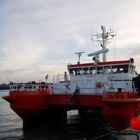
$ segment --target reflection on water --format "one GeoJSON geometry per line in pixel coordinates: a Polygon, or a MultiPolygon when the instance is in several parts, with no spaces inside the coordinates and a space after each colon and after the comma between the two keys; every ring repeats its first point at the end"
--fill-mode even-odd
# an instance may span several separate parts
{"type": "MultiPolygon", "coordinates": [[[[102,123],[100,118],[94,118],[94,120],[91,119],[92,117],[86,120],[85,120],[81,118],[77,115],[77,112],[72,111],[68,113],[67,119],[66,123],[60,124],[59,125],[59,121],[57,124],[52,123],[37,125],[32,126],[28,129],[23,129],[22,120],[10,109],[9,105],[6,101],[1,98],[0,99],[0,139],[9,140],[89,140],[94,139],[94,138],[103,134],[107,134],[108,132],[105,128],[105,127],[104,123],[102,123]]],[[[8,94],[8,91],[0,91],[0,96],[3,96],[8,94]]],[[[110,139],[110,136],[104,138],[105,140],[110,139]]],[[[103,137],[102,139],[99,140],[103,140],[103,137]]]]}
{"type": "Polygon", "coordinates": [[[70,115],[72,116],[68,116],[68,118],[67,123],[63,124],[64,125],[57,123],[59,124],[51,124],[53,123],[48,124],[45,126],[41,126],[37,128],[29,129],[24,130],[24,137],[25,139],[32,138],[34,136],[35,139],[43,139],[47,138],[49,140],[76,140],[74,139],[80,140],[84,140],[92,138],[101,134],[106,133],[102,126],[99,124],[97,124],[94,122],[81,121],[78,115],[70,115]]]}

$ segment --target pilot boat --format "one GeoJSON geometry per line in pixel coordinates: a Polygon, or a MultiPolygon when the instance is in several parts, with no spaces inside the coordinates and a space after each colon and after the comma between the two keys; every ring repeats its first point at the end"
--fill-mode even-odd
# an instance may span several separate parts
{"type": "Polygon", "coordinates": [[[37,83],[33,82],[29,83],[11,83],[10,88],[9,95],[2,98],[10,103],[11,109],[15,111],[17,115],[23,119],[23,124],[27,124],[34,121],[38,121],[39,122],[43,120],[49,121],[51,119],[59,121],[66,117],[66,112],[70,110],[75,109],[79,110],[79,115],[83,115],[91,111],[97,111],[107,122],[109,124],[116,129],[123,129],[128,127],[132,118],[140,113],[140,75],[138,75],[135,69],[134,60],[132,57],[127,60],[122,60],[106,61],[106,55],[109,50],[107,47],[108,41],[115,36],[112,31],[106,32],[105,26],[101,26],[101,34],[94,35],[100,43],[101,50],[88,54],[89,57],[92,57],[93,62],[87,63],[81,63],[80,59],[83,52],[76,53],[78,56],[78,62],[75,64],[68,64],[67,67],[69,74],[65,73],[61,75],[54,76],[52,85],[48,85],[48,83],[37,83]],[[102,54],[102,62],[100,58],[102,54]]]}

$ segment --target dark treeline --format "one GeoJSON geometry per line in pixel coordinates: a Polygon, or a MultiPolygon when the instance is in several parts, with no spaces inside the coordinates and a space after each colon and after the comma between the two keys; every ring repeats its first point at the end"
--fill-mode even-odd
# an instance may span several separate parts
{"type": "Polygon", "coordinates": [[[5,90],[9,89],[9,84],[2,83],[4,84],[0,84],[0,90],[5,90]]]}

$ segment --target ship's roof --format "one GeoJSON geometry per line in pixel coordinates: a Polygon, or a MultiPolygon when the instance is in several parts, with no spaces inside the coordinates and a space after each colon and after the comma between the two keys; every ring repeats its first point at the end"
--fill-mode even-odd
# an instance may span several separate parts
{"type": "Polygon", "coordinates": [[[87,67],[96,66],[100,66],[107,65],[105,66],[110,65],[115,65],[128,64],[130,63],[130,60],[121,60],[119,61],[108,61],[104,62],[90,63],[86,63],[74,64],[70,64],[69,63],[68,68],[76,68],[79,67],[77,68],[82,67],[87,67]]]}

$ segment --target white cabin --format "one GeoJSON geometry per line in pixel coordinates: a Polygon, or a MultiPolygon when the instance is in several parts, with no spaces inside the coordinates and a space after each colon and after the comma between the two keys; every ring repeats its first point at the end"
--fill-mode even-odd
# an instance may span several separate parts
{"type": "Polygon", "coordinates": [[[136,75],[135,70],[134,61],[132,58],[129,60],[117,61],[99,62],[95,64],[95,63],[73,64],[68,65],[69,77],[66,78],[67,75],[64,75],[64,80],[62,81],[56,81],[53,85],[53,90],[54,94],[74,94],[77,88],[80,90],[80,94],[103,94],[104,90],[114,92],[120,90],[124,92],[130,92],[134,91],[133,77],[137,76],[136,75]]]}
{"type": "Polygon", "coordinates": [[[118,91],[127,92],[131,92],[135,90],[133,79],[136,75],[133,57],[128,60],[114,61],[106,61],[106,54],[109,50],[107,47],[108,40],[112,39],[115,36],[111,30],[109,31],[111,32],[106,32],[105,26],[101,26],[102,33],[101,34],[93,35],[97,37],[97,42],[100,42],[100,46],[102,49],[98,51],[88,54],[89,57],[94,57],[92,58],[94,62],[95,63],[80,63],[80,59],[82,52],[75,53],[78,55],[78,60],[77,64],[69,64],[68,67],[69,76],[65,73],[63,77],[63,81],[62,78],[60,81],[60,75],[59,75],[53,79],[55,79],[53,86],[53,93],[56,94],[74,94],[78,91],[79,94],[100,94],[100,95],[104,93],[104,91],[116,92],[118,91]],[[100,63],[99,55],[102,54],[103,61],[101,62],[100,63]]]}

